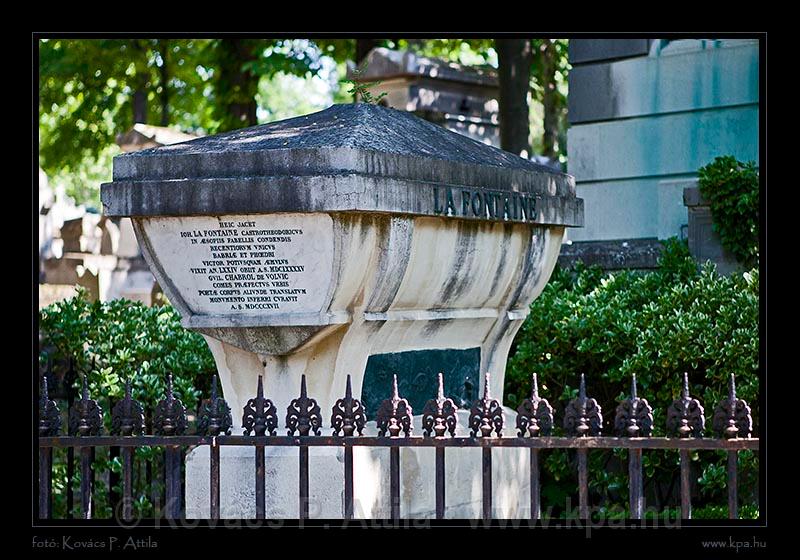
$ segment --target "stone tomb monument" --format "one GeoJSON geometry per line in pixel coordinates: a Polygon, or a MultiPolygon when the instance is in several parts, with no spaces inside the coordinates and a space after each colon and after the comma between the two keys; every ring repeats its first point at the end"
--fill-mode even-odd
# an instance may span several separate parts
{"type": "Polygon", "coordinates": [[[381,102],[386,106],[412,112],[425,119],[484,143],[499,147],[498,106],[499,89],[497,74],[493,69],[462,65],[438,59],[418,56],[412,52],[395,50],[379,47],[370,51],[365,60],[366,67],[361,74],[354,73],[352,68],[348,70],[348,77],[362,83],[379,82],[368,88],[373,95],[387,94],[381,102]]]}
{"type": "MultiPolygon", "coordinates": [[[[533,299],[541,293],[555,265],[565,227],[583,225],[583,200],[576,198],[573,178],[467,138],[405,112],[361,103],[333,106],[319,113],[115,157],[113,181],[101,187],[105,214],[131,217],[145,258],[170,301],[180,311],[184,326],[204,334],[216,361],[224,395],[232,410],[235,433],[241,433],[242,406],[256,394],[258,376],[263,374],[266,394],[282,412],[299,393],[302,373],[307,375],[308,392],[321,406],[326,434],[332,405],[345,394],[346,376],[351,373],[354,394],[391,395],[391,373],[398,374],[400,392],[420,415],[425,400],[436,396],[437,372],[444,372],[446,394],[464,403],[476,397],[485,372],[491,372],[491,395],[502,400],[507,353],[533,299]]],[[[355,517],[389,517],[388,449],[355,448],[355,517]]],[[[221,448],[221,516],[254,517],[254,450],[246,446],[221,448]]],[[[343,517],[343,453],[341,448],[310,448],[310,517],[343,517]]],[[[447,454],[447,518],[480,517],[480,449],[452,449],[447,454]]],[[[434,449],[401,448],[401,514],[405,517],[434,516],[434,449]]],[[[496,517],[525,516],[528,499],[527,449],[494,449],[494,502],[496,517]]],[[[297,448],[266,449],[267,517],[297,517],[297,448]]],[[[187,517],[208,517],[209,466],[207,446],[189,451],[186,461],[187,517]]],[[[467,410],[461,410],[459,435],[467,434],[467,410]]],[[[511,433],[512,410],[507,411],[506,435],[511,433]]],[[[374,419],[374,405],[365,400],[368,414],[374,419]]],[[[372,421],[364,434],[377,432],[372,421]]],[[[414,433],[422,435],[418,415],[414,433]]]]}

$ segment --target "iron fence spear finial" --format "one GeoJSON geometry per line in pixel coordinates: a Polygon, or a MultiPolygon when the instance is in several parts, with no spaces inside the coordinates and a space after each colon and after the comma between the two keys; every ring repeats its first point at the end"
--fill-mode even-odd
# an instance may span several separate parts
{"type": "Polygon", "coordinates": [[[256,397],[249,399],[243,409],[242,425],[244,435],[253,435],[257,436],[274,435],[278,427],[277,410],[272,401],[264,397],[263,376],[259,375],[257,381],[257,386],[256,397]]]}
{"type": "Polygon", "coordinates": [[[734,374],[731,373],[729,379],[729,388],[728,397],[724,399],[717,405],[713,418],[713,428],[717,435],[726,439],[737,438],[749,438],[752,431],[752,419],[750,407],[746,401],[737,397],[734,374]]]}
{"type": "Polygon", "coordinates": [[[98,435],[101,433],[103,424],[102,415],[102,409],[95,400],[91,399],[89,393],[87,375],[83,373],[82,378],[82,384],[81,399],[75,402],[70,410],[69,425],[69,434],[80,436],[98,435]]]}
{"type": "Polygon", "coordinates": [[[333,429],[333,435],[338,435],[341,431],[345,437],[353,436],[357,429],[359,435],[363,435],[363,431],[366,421],[366,414],[363,406],[360,400],[352,398],[351,376],[347,374],[346,385],[345,398],[337,400],[332,409],[331,426],[333,429]]]}
{"type": "Polygon", "coordinates": [[[125,395],[123,399],[115,404],[112,410],[112,423],[111,428],[112,434],[126,436],[137,434],[142,432],[144,425],[144,412],[140,403],[133,399],[131,381],[128,377],[125,384],[125,395]]]}
{"type": "Polygon", "coordinates": [[[483,437],[489,437],[494,429],[496,436],[501,437],[504,420],[502,408],[497,400],[491,398],[490,385],[490,373],[486,372],[484,380],[484,386],[483,397],[474,402],[470,412],[470,425],[472,438],[479,434],[483,437]]]}
{"type": "Polygon", "coordinates": [[[301,378],[300,396],[292,400],[287,408],[286,425],[288,435],[293,435],[296,430],[300,436],[306,436],[310,434],[316,435],[320,435],[320,429],[322,425],[322,418],[320,408],[315,399],[308,397],[307,388],[306,376],[302,373],[301,378]]]}
{"type": "Polygon", "coordinates": [[[50,400],[46,374],[41,377],[41,392],[39,402],[39,419],[38,432],[39,436],[53,436],[58,435],[61,427],[61,414],[54,400],[50,400]]]}
{"type": "Polygon", "coordinates": [[[581,400],[585,400],[586,398],[585,374],[581,373],[580,380],[579,393],[579,397],[581,400]]]}
{"type": "Polygon", "coordinates": [[[621,437],[647,437],[652,433],[653,417],[653,413],[652,408],[646,399],[637,397],[637,389],[636,376],[634,372],[632,376],[630,397],[622,401],[617,407],[614,425],[614,429],[617,435],[621,437]]]}
{"type": "Polygon", "coordinates": [[[156,435],[163,435],[168,436],[184,434],[188,425],[188,420],[185,407],[181,400],[175,396],[174,392],[172,372],[167,374],[165,397],[156,405],[153,417],[153,430],[156,435]]]}
{"type": "Polygon", "coordinates": [[[378,410],[376,416],[376,422],[379,432],[379,436],[383,436],[388,432],[391,437],[398,437],[401,431],[405,432],[406,437],[410,436],[412,428],[412,408],[408,401],[400,397],[398,388],[397,375],[393,374],[392,393],[390,398],[383,401],[378,410]]]}
{"type": "Polygon", "coordinates": [[[535,437],[540,435],[547,436],[551,434],[553,423],[553,409],[547,400],[539,397],[538,376],[535,371],[532,375],[532,386],[530,398],[524,400],[517,409],[516,426],[518,430],[518,437],[524,437],[526,436],[535,437]]]}
{"type": "Polygon", "coordinates": [[[684,399],[688,400],[689,398],[689,389],[688,372],[684,372],[683,379],[683,395],[684,399]]]}
{"type": "Polygon", "coordinates": [[[422,412],[422,421],[423,433],[425,437],[444,437],[448,431],[454,438],[457,424],[457,407],[452,399],[445,397],[443,381],[443,373],[439,372],[438,376],[437,397],[426,402],[422,412]]]}
{"type": "Polygon", "coordinates": [[[203,404],[200,418],[198,424],[198,433],[205,435],[209,435],[214,436],[223,434],[227,436],[230,432],[232,424],[232,418],[230,408],[224,398],[218,396],[217,381],[217,375],[212,376],[212,382],[210,399],[203,404]]]}
{"type": "Polygon", "coordinates": [[[583,437],[584,436],[600,436],[602,429],[602,418],[601,407],[594,398],[587,398],[586,389],[585,375],[581,373],[578,397],[569,402],[565,410],[564,421],[564,428],[567,435],[583,437]]]}
{"type": "Polygon", "coordinates": [[[668,435],[676,435],[681,438],[692,437],[702,437],[705,424],[704,409],[699,400],[692,398],[690,394],[688,372],[684,372],[683,379],[682,396],[674,400],[667,410],[667,419],[666,426],[668,435]]]}

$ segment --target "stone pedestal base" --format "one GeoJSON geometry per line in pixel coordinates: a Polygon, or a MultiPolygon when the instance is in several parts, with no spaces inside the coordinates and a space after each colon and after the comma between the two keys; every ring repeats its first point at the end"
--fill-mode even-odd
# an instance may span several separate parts
{"type": "MultiPolygon", "coordinates": [[[[525,448],[502,448],[493,450],[493,516],[497,518],[525,518],[529,516],[529,451],[525,448]]],[[[449,448],[446,452],[446,519],[480,518],[482,498],[481,448],[449,448]]],[[[354,452],[355,518],[390,518],[389,461],[389,448],[355,447],[354,452]]],[[[344,511],[344,453],[342,448],[312,448],[309,454],[309,514],[312,519],[341,519],[344,511]]],[[[222,518],[255,518],[255,484],[254,447],[221,447],[220,508],[222,518]]],[[[405,518],[435,518],[435,450],[431,448],[400,448],[401,516],[405,518]]],[[[298,518],[298,449],[288,448],[266,448],[266,518],[298,518]]],[[[188,452],[186,459],[186,518],[209,518],[209,447],[203,446],[188,452]]],[[[469,435],[466,426],[468,412],[462,409],[459,413],[459,436],[469,435]]],[[[513,411],[506,408],[506,433],[512,433],[513,411]]],[[[368,423],[365,435],[376,435],[375,423],[368,423]]],[[[421,434],[420,416],[415,418],[415,434],[421,434]]]]}

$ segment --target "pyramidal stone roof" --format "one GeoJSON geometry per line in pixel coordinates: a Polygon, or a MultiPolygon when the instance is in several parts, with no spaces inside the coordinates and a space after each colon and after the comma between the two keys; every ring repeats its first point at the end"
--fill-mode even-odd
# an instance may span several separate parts
{"type": "Polygon", "coordinates": [[[349,148],[419,158],[428,158],[477,165],[485,165],[536,172],[552,171],[545,167],[505,151],[478,142],[407,112],[365,103],[335,104],[320,112],[156,148],[139,151],[120,157],[119,161],[159,158],[173,158],[235,152],[269,152],[277,150],[293,150],[349,148]]]}
{"type": "Polygon", "coordinates": [[[329,211],[354,210],[417,213],[409,196],[391,192],[434,187],[457,189],[462,187],[561,199],[573,208],[557,222],[566,225],[582,225],[582,201],[575,197],[574,178],[504,151],[481,143],[405,112],[364,103],[334,105],[317,113],[118,156],[114,159],[113,182],[102,186],[102,199],[107,215],[180,215],[278,211],[329,211]],[[390,206],[381,205],[381,192],[396,199],[390,206]],[[372,207],[362,205],[372,199],[372,207]]]}

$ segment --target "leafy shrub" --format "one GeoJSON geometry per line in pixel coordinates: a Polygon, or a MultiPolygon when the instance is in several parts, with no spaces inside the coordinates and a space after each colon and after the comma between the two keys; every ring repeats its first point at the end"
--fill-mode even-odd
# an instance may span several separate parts
{"type": "MultiPolygon", "coordinates": [[[[124,300],[101,302],[88,302],[85,290],[79,289],[75,297],[52,304],[39,312],[41,360],[73,360],[76,370],[87,372],[90,392],[94,398],[120,399],[124,396],[125,379],[131,378],[133,396],[151,411],[164,394],[167,374],[172,373],[176,393],[188,405],[196,401],[202,389],[209,386],[210,378],[216,369],[212,356],[202,336],[181,327],[178,312],[170,306],[148,307],[140,303],[124,300]]],[[[106,406],[104,411],[108,417],[111,410],[106,406]]]]}
{"type": "MultiPolygon", "coordinates": [[[[759,346],[759,275],[757,270],[728,277],[717,274],[712,263],[698,270],[685,244],[674,240],[667,242],[657,270],[650,272],[623,271],[604,275],[600,269],[578,266],[572,271],[557,269],[541,296],[532,303],[531,312],[517,336],[506,373],[506,405],[514,407],[529,394],[531,372],[539,373],[540,391],[556,409],[556,425],[560,425],[565,403],[576,396],[580,373],[586,373],[588,393],[599,401],[604,414],[604,433],[610,433],[615,407],[629,394],[631,374],[636,373],[640,397],[647,398],[654,410],[654,435],[665,435],[665,414],[670,403],[680,395],[683,372],[688,372],[691,392],[704,403],[709,433],[711,415],[715,406],[727,393],[728,374],[736,373],[737,395],[751,403],[757,435],[759,346]]],[[[626,506],[627,492],[626,451],[590,453],[590,483],[596,499],[603,504],[626,506]]],[[[667,505],[676,491],[679,473],[678,451],[647,451],[642,455],[648,500],[667,505]]],[[[565,451],[552,451],[544,455],[543,498],[563,505],[565,497],[575,494],[575,458],[565,451]]],[[[725,480],[715,475],[724,463],[724,453],[704,452],[691,456],[698,475],[699,505],[725,502],[725,480]]],[[[744,499],[754,500],[757,489],[757,460],[752,453],[740,453],[740,485],[744,499]]]]}
{"type": "Polygon", "coordinates": [[[708,200],[713,219],[713,228],[719,234],[722,245],[741,262],[748,266],[756,265],[759,254],[758,244],[759,232],[759,178],[755,162],[742,163],[731,156],[721,156],[698,171],[699,189],[704,198],[708,200]]]}
{"type": "MultiPolygon", "coordinates": [[[[171,306],[149,307],[130,301],[88,302],[85,290],[79,289],[76,297],[53,304],[39,311],[40,347],[40,362],[61,365],[51,368],[62,372],[71,359],[76,371],[86,373],[91,397],[97,400],[103,411],[106,430],[110,428],[111,408],[116,399],[124,398],[125,380],[131,378],[133,397],[142,404],[147,414],[151,414],[157,402],[164,397],[167,374],[172,373],[175,394],[185,403],[190,414],[195,410],[201,393],[208,396],[211,377],[217,372],[212,356],[203,336],[180,327],[179,314],[171,306]]],[[[154,505],[151,501],[152,492],[162,493],[163,485],[160,479],[152,479],[161,469],[161,449],[145,447],[135,449],[134,463],[142,474],[150,471],[150,481],[144,476],[135,477],[134,506],[138,515],[155,516],[154,505]]],[[[57,449],[53,458],[53,510],[55,518],[67,515],[67,453],[57,449]]],[[[121,473],[121,460],[106,448],[98,448],[92,468],[101,477],[121,473]]],[[[111,517],[113,507],[106,483],[95,484],[93,501],[95,518],[111,517]]],[[[73,496],[79,496],[80,472],[75,471],[72,482],[73,496]]],[[[77,397],[80,379],[73,379],[71,387],[63,388],[77,397]]],[[[74,503],[73,515],[79,515],[78,504],[74,503]]],[[[113,487],[119,497],[121,482],[113,487]]],[[[62,413],[66,419],[66,405],[60,404],[62,413]]]]}

